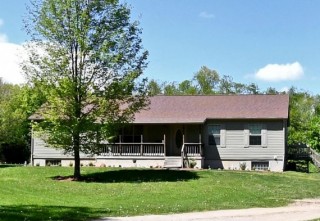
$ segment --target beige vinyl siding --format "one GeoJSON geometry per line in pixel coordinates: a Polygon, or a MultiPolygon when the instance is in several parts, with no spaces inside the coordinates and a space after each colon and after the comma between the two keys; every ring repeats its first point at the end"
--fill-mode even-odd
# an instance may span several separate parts
{"type": "Polygon", "coordinates": [[[239,148],[243,148],[244,146],[244,134],[243,130],[239,130],[237,131],[233,130],[231,131],[227,130],[226,133],[226,147],[239,148]]]}
{"type": "MultiPolygon", "coordinates": [[[[66,159],[72,158],[74,157],[70,154],[63,154],[63,150],[55,149],[57,148],[47,147],[44,141],[40,138],[33,138],[33,158],[36,159],[41,159],[39,158],[48,159],[53,159],[57,158],[66,159]]],[[[83,154],[84,153],[80,153],[80,157],[83,158],[92,158],[92,156],[83,154]]]]}
{"type": "Polygon", "coordinates": [[[283,124],[283,120],[275,121],[265,121],[261,122],[257,121],[252,122],[246,121],[240,121],[234,122],[230,121],[222,122],[221,121],[217,122],[212,120],[206,123],[206,125],[215,124],[224,124],[226,129],[225,133],[225,137],[226,143],[225,147],[221,147],[209,146],[207,142],[207,137],[205,144],[205,156],[206,160],[272,160],[275,158],[279,159],[283,159],[284,155],[285,147],[285,140],[283,124]],[[247,124],[252,123],[262,124],[263,128],[261,132],[262,140],[261,145],[257,146],[249,146],[249,132],[247,129],[247,124]]]}
{"type": "MultiPolygon", "coordinates": [[[[228,148],[230,149],[224,148],[220,148],[222,149],[218,149],[219,155],[220,156],[213,156],[213,158],[209,158],[211,159],[218,160],[218,159],[225,160],[259,160],[257,159],[273,160],[276,155],[278,159],[282,159],[283,154],[283,150],[282,150],[275,148],[268,148],[270,149],[264,148],[247,148],[243,149],[235,148],[228,148]]],[[[207,156],[206,159],[209,159],[207,156]]]]}
{"type": "Polygon", "coordinates": [[[34,138],[34,140],[33,145],[34,143],[33,152],[33,157],[36,158],[45,158],[49,159],[54,158],[69,158],[72,156],[68,156],[64,155],[62,150],[54,149],[56,148],[51,148],[47,147],[45,143],[42,139],[38,138],[34,138]]]}

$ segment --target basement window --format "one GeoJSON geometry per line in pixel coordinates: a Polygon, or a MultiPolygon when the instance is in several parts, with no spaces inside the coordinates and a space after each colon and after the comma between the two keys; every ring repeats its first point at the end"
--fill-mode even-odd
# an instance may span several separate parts
{"type": "Polygon", "coordinates": [[[269,162],[252,162],[251,165],[252,170],[256,170],[265,171],[269,169],[269,162]]]}
{"type": "Polygon", "coordinates": [[[61,160],[46,160],[46,166],[60,166],[61,164],[61,160]]]}

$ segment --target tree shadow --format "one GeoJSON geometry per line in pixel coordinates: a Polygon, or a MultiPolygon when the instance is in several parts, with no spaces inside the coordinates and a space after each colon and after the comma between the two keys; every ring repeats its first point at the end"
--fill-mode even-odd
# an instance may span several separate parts
{"type": "Polygon", "coordinates": [[[0,168],[4,168],[13,167],[21,167],[22,165],[8,164],[0,164],[0,168]]]}
{"type": "Polygon", "coordinates": [[[84,207],[76,207],[54,206],[47,206],[25,205],[20,205],[18,206],[0,206],[0,221],[21,221],[19,220],[28,221],[44,221],[48,220],[52,221],[57,220],[62,221],[66,220],[67,221],[76,221],[91,220],[100,218],[102,214],[107,215],[108,211],[101,210],[84,207]]]}
{"type": "MultiPolygon", "coordinates": [[[[87,174],[83,174],[81,181],[87,182],[110,183],[130,183],[151,182],[170,182],[185,181],[189,180],[200,179],[197,173],[193,171],[178,170],[156,169],[120,169],[118,170],[110,170],[106,171],[87,174]]],[[[66,177],[57,176],[52,179],[59,180],[70,180],[70,176],[66,177]]]]}

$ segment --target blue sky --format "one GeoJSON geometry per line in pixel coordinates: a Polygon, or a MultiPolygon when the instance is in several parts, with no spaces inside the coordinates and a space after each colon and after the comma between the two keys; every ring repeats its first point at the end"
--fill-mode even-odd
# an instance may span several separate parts
{"type": "MultiPolygon", "coordinates": [[[[191,79],[201,66],[206,66],[217,71],[221,75],[230,75],[236,82],[249,83],[254,82],[263,90],[270,86],[274,87],[279,90],[292,86],[309,91],[314,94],[320,94],[320,62],[320,1],[312,0],[246,0],[240,1],[234,0],[128,0],[126,2],[132,6],[132,19],[138,19],[143,30],[142,38],[144,47],[150,52],[149,65],[145,72],[145,77],[162,81],[174,81],[178,82],[187,79],[191,79]]],[[[22,18],[26,11],[24,3],[28,0],[1,0],[0,7],[0,46],[0,60],[6,60],[10,58],[8,50],[13,50],[28,39],[22,28],[22,18]]],[[[5,74],[0,72],[0,76],[9,76],[13,78],[14,74],[5,74]]],[[[0,66],[7,65],[9,61],[0,61],[0,66]]]]}

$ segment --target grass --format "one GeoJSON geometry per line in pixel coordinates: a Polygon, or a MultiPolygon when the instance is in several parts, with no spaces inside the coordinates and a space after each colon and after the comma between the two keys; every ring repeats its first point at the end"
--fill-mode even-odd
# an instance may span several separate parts
{"type": "Polygon", "coordinates": [[[283,206],[295,199],[320,197],[319,185],[320,179],[320,173],[309,173],[311,174],[292,172],[280,173],[258,172],[223,171],[210,170],[188,171],[137,169],[102,168],[82,167],[82,173],[86,181],[79,182],[62,180],[58,182],[57,178],[61,176],[69,176],[73,173],[72,168],[54,167],[0,167],[0,221],[15,220],[35,221],[46,220],[88,220],[108,216],[123,216],[149,214],[159,214],[224,209],[283,206]]]}

